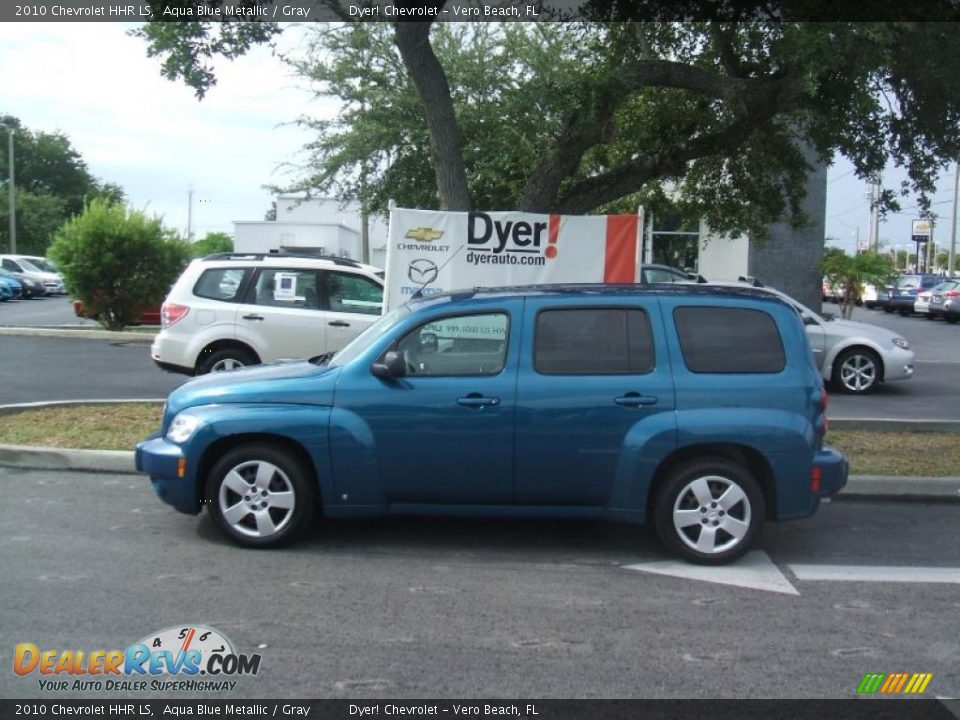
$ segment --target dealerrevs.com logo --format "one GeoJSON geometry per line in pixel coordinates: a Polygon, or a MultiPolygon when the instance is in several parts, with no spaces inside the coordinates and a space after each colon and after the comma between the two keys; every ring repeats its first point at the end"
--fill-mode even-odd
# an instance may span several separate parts
{"type": "Polygon", "coordinates": [[[258,674],[261,658],[259,654],[238,654],[229,638],[213,628],[197,625],[173,626],[150,635],[122,650],[74,650],[42,649],[33,643],[21,643],[15,646],[13,669],[15,674],[22,677],[36,677],[41,691],[59,692],[68,691],[166,691],[232,691],[238,683],[233,677],[258,674]]]}

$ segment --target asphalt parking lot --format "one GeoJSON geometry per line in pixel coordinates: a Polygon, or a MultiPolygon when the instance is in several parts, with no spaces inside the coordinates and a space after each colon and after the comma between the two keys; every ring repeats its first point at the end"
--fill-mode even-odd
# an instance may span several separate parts
{"type": "MultiPolygon", "coordinates": [[[[44,648],[121,649],[157,630],[186,623],[207,624],[225,633],[242,652],[262,654],[261,673],[240,679],[230,697],[298,697],[383,698],[442,697],[850,698],[867,672],[933,672],[927,697],[960,695],[960,641],[955,630],[960,606],[960,504],[833,502],[807,521],[767,525],[757,551],[744,568],[703,569],[669,560],[648,529],[590,522],[408,519],[333,522],[316,525],[300,543],[280,551],[245,551],[224,542],[207,519],[179,515],[155,499],[145,478],[128,475],[0,470],[0,525],[8,530],[0,538],[0,665],[10,668],[14,644],[28,641],[44,648]],[[933,570],[936,582],[921,581],[913,568],[933,570]],[[838,569],[860,580],[822,579],[838,569]]],[[[36,674],[24,678],[0,672],[0,697],[57,697],[39,690],[36,674]]],[[[58,697],[97,696],[74,691],[58,697]]]]}

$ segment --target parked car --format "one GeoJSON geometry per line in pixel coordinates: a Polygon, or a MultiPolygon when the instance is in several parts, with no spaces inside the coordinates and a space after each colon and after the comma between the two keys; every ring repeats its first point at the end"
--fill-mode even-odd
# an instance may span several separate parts
{"type": "MultiPolygon", "coordinates": [[[[822,377],[840,392],[851,394],[864,394],[874,391],[882,382],[910,379],[914,372],[914,354],[908,341],[892,331],[867,323],[839,319],[817,313],[775,288],[751,285],[759,291],[765,291],[781,299],[795,309],[802,319],[810,346],[822,377]]],[[[712,283],[716,285],[731,287],[742,286],[745,283],[712,283]]]]}
{"type": "MultiPolygon", "coordinates": [[[[159,325],[161,321],[161,306],[151,306],[140,312],[136,322],[131,324],[144,325],[159,325]]],[[[86,308],[82,300],[76,299],[72,302],[75,314],[78,317],[97,320],[97,316],[86,308]]]]}
{"type": "Polygon", "coordinates": [[[861,298],[860,302],[868,309],[875,309],[878,305],[878,290],[877,286],[871,283],[864,283],[862,289],[861,298]]]}
{"type": "Polygon", "coordinates": [[[914,304],[914,312],[923,316],[930,320],[936,319],[937,315],[930,313],[929,307],[933,294],[939,290],[947,290],[953,287],[954,283],[951,281],[946,281],[940,283],[932,288],[927,289],[923,289],[917,293],[916,300],[914,304]]]}
{"type": "Polygon", "coordinates": [[[152,345],[151,354],[155,363],[163,369],[190,374],[202,374],[286,359],[300,359],[340,349],[382,315],[383,274],[375,268],[342,258],[283,253],[255,254],[220,253],[192,261],[174,285],[161,309],[162,329],[152,345]]]}
{"type": "Polygon", "coordinates": [[[20,288],[20,297],[24,299],[31,299],[35,297],[41,297],[45,295],[46,291],[41,283],[28,277],[18,276],[5,269],[0,266],[0,278],[4,278],[17,284],[20,288]]]}
{"type": "Polygon", "coordinates": [[[0,269],[0,299],[6,301],[20,299],[22,296],[22,284],[10,274],[0,269]]]}
{"type": "Polygon", "coordinates": [[[67,292],[63,276],[59,269],[54,261],[44,257],[38,256],[25,255],[20,257],[42,272],[55,275],[59,280],[59,287],[48,294],[56,294],[65,295],[67,292]]]}
{"type": "Polygon", "coordinates": [[[937,286],[931,294],[928,317],[932,318],[943,317],[947,322],[954,323],[960,318],[960,280],[948,280],[937,286]]]}
{"type": "Polygon", "coordinates": [[[46,271],[34,265],[28,256],[5,254],[0,256],[0,266],[19,279],[28,279],[43,289],[43,294],[62,294],[66,292],[63,278],[59,273],[46,271]]]}
{"type": "Polygon", "coordinates": [[[826,397],[798,313],[776,296],[751,289],[678,283],[627,286],[571,285],[489,289],[439,294],[413,301],[387,314],[337,354],[193,379],[174,391],[167,400],[160,431],[136,446],[136,469],[149,475],[160,500],[193,515],[206,506],[223,535],[246,547],[266,547],[288,542],[305,529],[317,511],[330,518],[412,513],[585,517],[653,523],[665,547],[690,561],[717,564],[735,559],[751,548],[764,521],[804,518],[845,485],[849,466],[841,453],[824,446],[826,397]]]}
{"type": "Polygon", "coordinates": [[[924,289],[930,289],[944,280],[943,276],[924,274],[908,274],[899,276],[894,283],[887,286],[883,294],[878,300],[884,311],[890,313],[895,311],[904,316],[908,316],[913,313],[917,294],[924,289]]]}

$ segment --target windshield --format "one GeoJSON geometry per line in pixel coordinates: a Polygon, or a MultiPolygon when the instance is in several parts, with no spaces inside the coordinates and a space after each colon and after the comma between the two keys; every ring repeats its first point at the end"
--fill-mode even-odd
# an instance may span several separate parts
{"type": "Polygon", "coordinates": [[[24,259],[18,259],[18,262],[25,270],[37,272],[46,272],[33,263],[36,261],[31,261],[24,259]]]}
{"type": "Polygon", "coordinates": [[[405,305],[390,312],[365,330],[334,356],[330,363],[331,366],[344,366],[360,355],[384,333],[397,324],[410,313],[409,307],[405,305]]]}
{"type": "Polygon", "coordinates": [[[59,272],[53,262],[46,259],[31,259],[28,263],[43,271],[55,273],[59,272]]]}
{"type": "Polygon", "coordinates": [[[897,287],[902,289],[917,288],[920,284],[920,278],[917,276],[901,276],[897,284],[897,287]]]}

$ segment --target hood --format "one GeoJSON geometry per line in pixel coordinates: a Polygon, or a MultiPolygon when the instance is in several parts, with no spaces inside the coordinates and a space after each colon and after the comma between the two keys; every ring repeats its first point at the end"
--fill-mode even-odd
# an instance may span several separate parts
{"type": "Polygon", "coordinates": [[[264,403],[328,405],[332,403],[333,391],[340,367],[319,367],[306,361],[291,361],[205,375],[186,382],[169,395],[164,423],[165,428],[169,418],[184,409],[201,405],[236,403],[264,403]]]}
{"type": "Polygon", "coordinates": [[[824,322],[824,327],[826,331],[834,334],[846,336],[860,336],[870,338],[878,342],[885,341],[891,341],[896,337],[902,337],[897,333],[885,328],[867,323],[849,320],[837,319],[824,322]]]}

